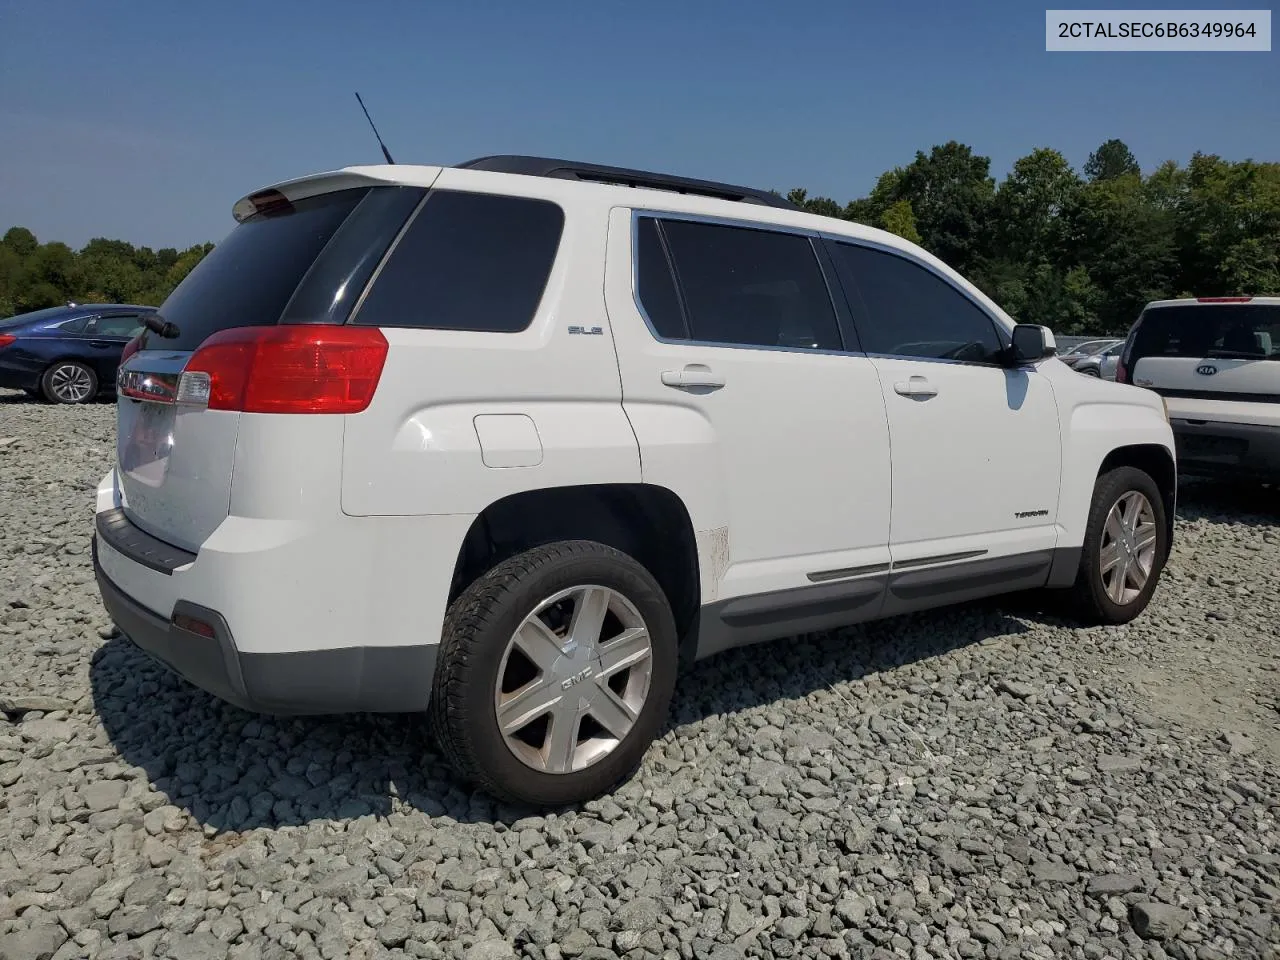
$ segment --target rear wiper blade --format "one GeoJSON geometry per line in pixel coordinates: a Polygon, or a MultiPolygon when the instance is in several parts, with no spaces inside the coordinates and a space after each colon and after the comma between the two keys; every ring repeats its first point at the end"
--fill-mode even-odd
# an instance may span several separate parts
{"type": "Polygon", "coordinates": [[[142,321],[146,328],[163,338],[170,339],[177,338],[180,334],[179,328],[171,322],[164,319],[159,314],[143,315],[142,321]]]}

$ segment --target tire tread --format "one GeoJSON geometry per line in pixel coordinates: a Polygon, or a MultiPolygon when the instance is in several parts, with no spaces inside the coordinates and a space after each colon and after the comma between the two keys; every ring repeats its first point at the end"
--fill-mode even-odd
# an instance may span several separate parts
{"type": "MultiPolygon", "coordinates": [[[[527,802],[528,798],[513,793],[484,769],[464,731],[473,727],[475,709],[488,709],[489,703],[479,704],[466,695],[468,674],[476,668],[474,664],[486,633],[503,613],[503,600],[548,567],[577,559],[608,560],[639,569],[649,576],[638,562],[615,548],[590,540],[570,540],[538,546],[503,561],[479,577],[461,593],[447,611],[434,674],[428,721],[433,735],[447,761],[458,774],[500,800],[514,803],[527,802]]],[[[639,761],[601,789],[608,790],[630,777],[639,761]]]]}

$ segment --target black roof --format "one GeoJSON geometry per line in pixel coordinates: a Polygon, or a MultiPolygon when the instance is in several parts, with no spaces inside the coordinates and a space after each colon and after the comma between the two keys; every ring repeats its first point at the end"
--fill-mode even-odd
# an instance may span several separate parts
{"type": "Polygon", "coordinates": [[[454,165],[460,168],[630,186],[692,194],[795,210],[799,208],[788,200],[768,191],[729,184],[632,169],[559,159],[518,155],[495,155],[478,158],[454,165]]]}

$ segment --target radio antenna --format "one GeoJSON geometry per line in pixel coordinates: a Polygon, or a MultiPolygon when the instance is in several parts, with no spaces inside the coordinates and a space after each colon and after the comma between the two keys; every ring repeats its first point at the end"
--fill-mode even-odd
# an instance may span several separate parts
{"type": "Polygon", "coordinates": [[[388,164],[393,164],[395,163],[380,136],[359,93],[355,91],[355,95],[374,133],[385,159],[388,164]]]}

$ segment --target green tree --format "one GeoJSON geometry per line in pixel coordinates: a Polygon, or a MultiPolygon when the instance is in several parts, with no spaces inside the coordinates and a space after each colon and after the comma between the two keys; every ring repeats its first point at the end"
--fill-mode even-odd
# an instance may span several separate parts
{"type": "Polygon", "coordinates": [[[904,169],[882,177],[876,188],[890,204],[904,199],[910,202],[923,244],[928,250],[963,273],[977,265],[988,238],[994,194],[994,180],[989,176],[990,158],[975,155],[969,146],[951,141],[943,145],[933,147],[928,155],[918,151],[913,162],[904,169]]]}
{"type": "Polygon", "coordinates": [[[1127,175],[1140,173],[1140,167],[1128,146],[1120,139],[1109,139],[1090,155],[1084,166],[1084,173],[1089,180],[1094,182],[1113,179],[1127,175]]]}
{"type": "Polygon", "coordinates": [[[31,256],[39,246],[36,236],[26,227],[14,226],[7,230],[1,242],[18,256],[24,258],[31,256]]]}
{"type": "Polygon", "coordinates": [[[881,226],[885,229],[912,243],[918,244],[922,242],[916,226],[915,215],[909,200],[901,199],[890,205],[881,216],[881,226]]]}
{"type": "Polygon", "coordinates": [[[1178,270],[1174,214],[1150,202],[1139,174],[1132,173],[1091,182],[1080,191],[1068,215],[1071,221],[1069,243],[1078,262],[1074,266],[1083,267],[1097,292],[1097,332],[1120,331],[1129,326],[1147,302],[1167,296],[1178,270]]]}

